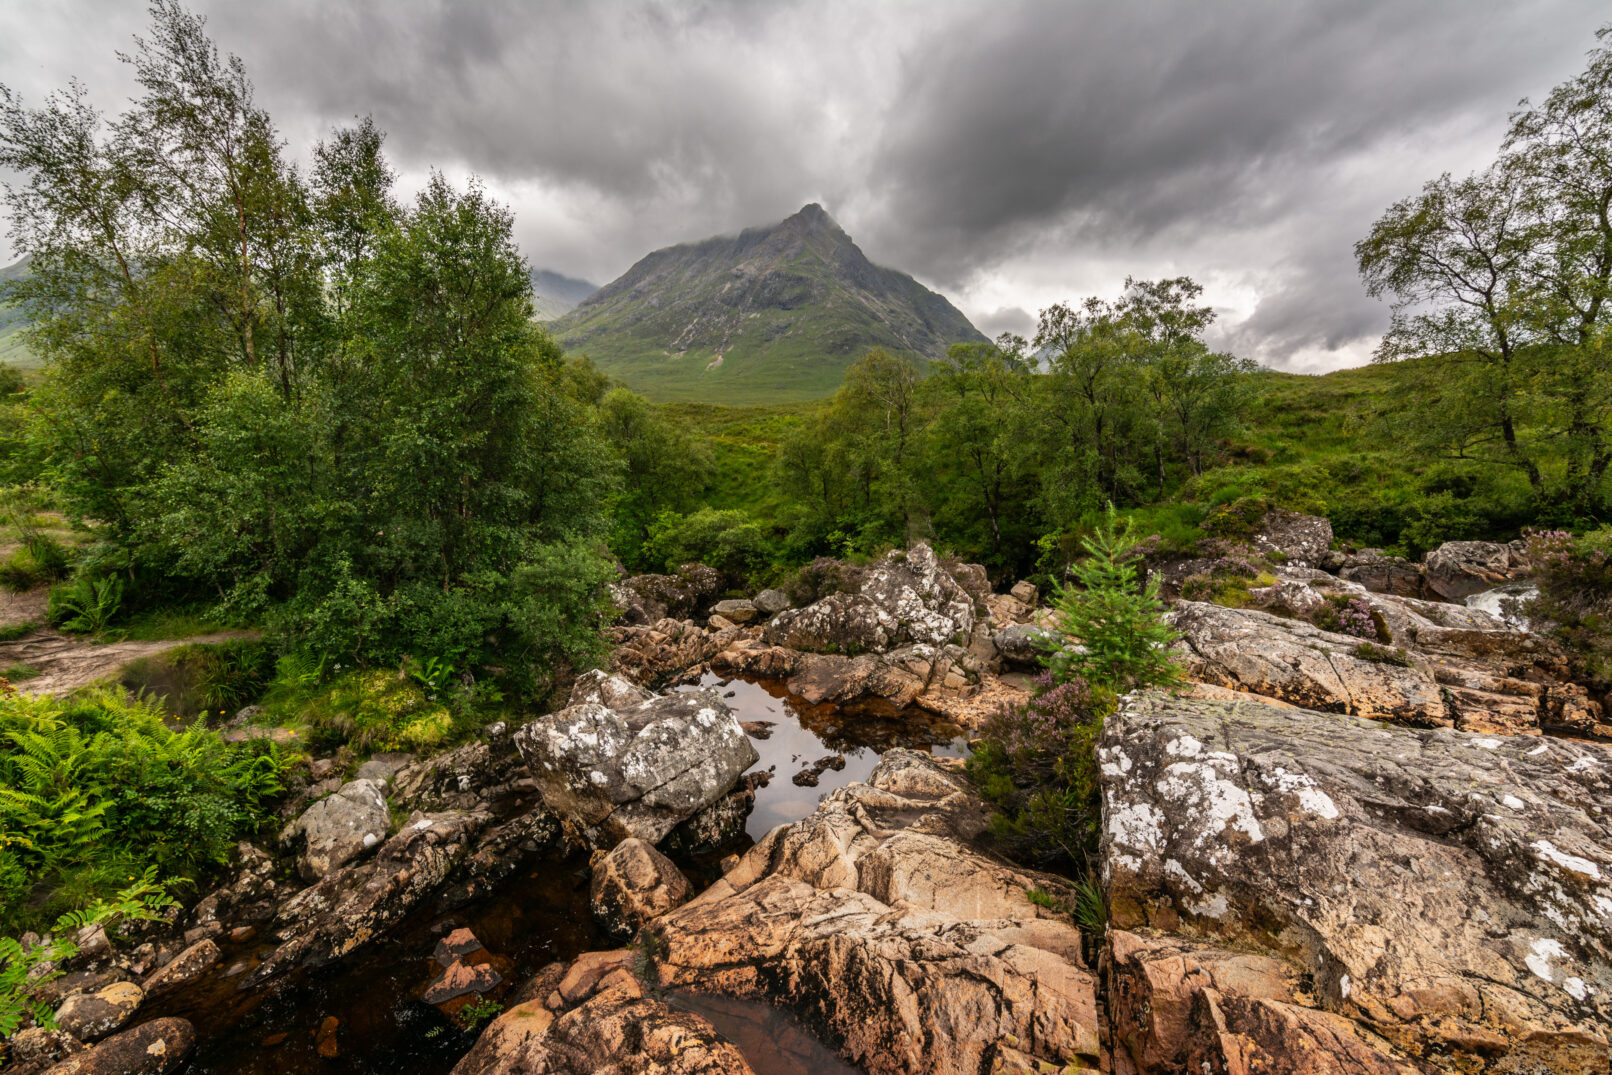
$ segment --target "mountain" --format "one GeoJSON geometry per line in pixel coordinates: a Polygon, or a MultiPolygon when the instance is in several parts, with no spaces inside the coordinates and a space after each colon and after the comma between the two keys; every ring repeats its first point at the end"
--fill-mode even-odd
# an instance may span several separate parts
{"type": "Polygon", "coordinates": [[[551,321],[570,311],[599,288],[595,284],[548,270],[529,270],[533,293],[534,310],[539,321],[551,321]]]}
{"type": "Polygon", "coordinates": [[[40,365],[39,361],[24,344],[20,334],[30,323],[23,310],[7,302],[6,286],[8,282],[20,279],[27,274],[29,258],[25,256],[18,261],[0,269],[0,363],[26,368],[35,368],[40,365]]]}
{"type": "Polygon", "coordinates": [[[985,339],[955,307],[902,272],[874,265],[820,206],[812,203],[779,224],[654,251],[549,326],[568,352],[587,355],[602,369],[653,399],[741,404],[822,398],[837,389],[846,367],[875,346],[923,361],[942,356],[951,343],[985,339]]]}

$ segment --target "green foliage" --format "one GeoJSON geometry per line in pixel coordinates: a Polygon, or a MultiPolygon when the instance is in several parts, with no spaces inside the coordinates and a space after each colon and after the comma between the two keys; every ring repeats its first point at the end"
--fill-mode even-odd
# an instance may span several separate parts
{"type": "Polygon", "coordinates": [[[1528,539],[1528,553],[1539,593],[1526,610],[1537,627],[1546,630],[1564,644],[1573,657],[1576,674],[1599,691],[1612,689],[1612,527],[1603,527],[1578,537],[1562,530],[1532,532],[1528,539]]]}
{"type": "Polygon", "coordinates": [[[651,526],[644,547],[646,558],[657,568],[671,572],[684,563],[697,562],[716,568],[736,583],[748,581],[770,563],[773,557],[773,543],[763,526],[740,511],[703,508],[687,516],[669,512],[662,513],[651,526]]]}
{"type": "Polygon", "coordinates": [[[1181,680],[1181,668],[1171,649],[1178,636],[1164,621],[1156,575],[1143,584],[1136,569],[1143,550],[1129,519],[1121,521],[1111,505],[1105,521],[1081,543],[1088,557],[1071,569],[1074,585],[1061,584],[1050,601],[1059,614],[1058,635],[1048,642],[1044,663],[1062,683],[1081,679],[1118,693],[1154,686],[1169,686],[1181,680]]]}
{"type": "Polygon", "coordinates": [[[123,598],[125,586],[121,576],[111,574],[96,576],[82,572],[70,582],[52,590],[49,596],[47,618],[62,630],[72,633],[97,634],[105,630],[119,611],[123,598]]]}
{"type": "MultiPolygon", "coordinates": [[[[65,912],[54,922],[49,939],[26,946],[12,936],[0,936],[0,1039],[10,1039],[27,1020],[47,1029],[54,1029],[53,1002],[40,998],[46,984],[64,974],[59,965],[79,952],[72,935],[87,927],[102,926],[111,936],[120,922],[158,920],[175,903],[158,881],[156,867],[150,868],[139,878],[106,899],[97,900],[83,909],[65,912]]],[[[0,895],[6,890],[4,861],[0,858],[0,895]]]]}
{"type": "Polygon", "coordinates": [[[1353,655],[1363,660],[1403,667],[1411,667],[1413,662],[1408,653],[1401,649],[1381,646],[1366,640],[1355,647],[1353,655]]]}
{"type": "Polygon", "coordinates": [[[105,894],[120,876],[154,867],[164,876],[192,877],[223,864],[237,839],[262,823],[265,802],[281,790],[281,777],[288,763],[271,744],[231,746],[198,725],[179,733],[168,728],[154,703],[130,699],[121,692],[101,691],[66,699],[0,694],[0,844],[41,888],[22,903],[13,892],[13,902],[0,908],[0,929],[48,920],[53,907],[105,894]]]}

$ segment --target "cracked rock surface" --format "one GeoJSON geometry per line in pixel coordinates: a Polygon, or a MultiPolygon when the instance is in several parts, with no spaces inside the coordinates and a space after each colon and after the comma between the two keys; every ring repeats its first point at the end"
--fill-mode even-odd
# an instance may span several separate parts
{"type": "Polygon", "coordinates": [[[599,701],[585,701],[524,725],[514,739],[547,806],[591,845],[606,848],[631,836],[655,845],[679,824],[726,795],[742,775],[759,757],[733,714],[716,691],[707,689],[654,697],[615,710],[599,701]]]}
{"type": "Polygon", "coordinates": [[[1174,1071],[1218,1055],[1209,1070],[1606,1072],[1612,1003],[1612,751],[1590,743],[1400,727],[1301,709],[1145,694],[1130,697],[1106,723],[1099,749],[1104,800],[1103,858],[1112,916],[1113,1019],[1131,1071],[1174,1071]],[[1297,1063],[1303,1049],[1330,1059],[1297,1063]]]}

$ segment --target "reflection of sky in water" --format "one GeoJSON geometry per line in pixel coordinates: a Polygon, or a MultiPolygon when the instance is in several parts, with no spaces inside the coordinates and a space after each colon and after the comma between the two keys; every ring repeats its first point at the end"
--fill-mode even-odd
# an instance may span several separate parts
{"type": "Polygon", "coordinates": [[[769,739],[750,738],[761,759],[750,771],[773,769],[769,785],[756,791],[756,803],[745,828],[752,839],[758,840],[777,825],[792,822],[813,812],[824,795],[836,788],[868,778],[884,750],[899,746],[954,757],[966,754],[966,743],[956,726],[939,723],[917,710],[900,710],[879,701],[847,707],[828,705],[811,706],[802,699],[788,696],[781,682],[753,683],[707,675],[699,685],[717,687],[740,722],[773,721],[769,739]],[[824,769],[815,788],[793,784],[794,775],[821,758],[839,753],[846,757],[844,770],[824,769]]]}

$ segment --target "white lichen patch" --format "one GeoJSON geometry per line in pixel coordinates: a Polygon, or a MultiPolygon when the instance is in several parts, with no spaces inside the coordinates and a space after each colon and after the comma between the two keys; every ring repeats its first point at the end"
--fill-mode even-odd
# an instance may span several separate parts
{"type": "Polygon", "coordinates": [[[1164,864],[1164,873],[1176,878],[1194,893],[1202,893],[1203,888],[1185,869],[1176,859],[1167,859],[1164,864]]]}
{"type": "Polygon", "coordinates": [[[1526,808],[1526,803],[1515,795],[1507,794],[1503,796],[1501,801],[1504,806],[1514,810],[1522,810],[1526,808]]]}
{"type": "Polygon", "coordinates": [[[1597,764],[1594,758],[1587,755],[1576,760],[1567,767],[1567,772],[1583,772],[1594,767],[1597,764]]]}
{"type": "Polygon", "coordinates": [[[1187,735],[1166,744],[1166,753],[1172,757],[1196,758],[1203,752],[1203,744],[1194,737],[1187,735]]]}
{"type": "Polygon", "coordinates": [[[1531,845],[1542,860],[1549,861],[1563,868],[1594,880],[1600,880],[1602,875],[1598,864],[1590,860],[1563,852],[1557,848],[1549,840],[1538,840],[1531,845]]]}
{"type": "Polygon", "coordinates": [[[1549,744],[1541,743],[1539,746],[1527,752],[1527,756],[1536,756],[1545,753],[1549,750],[1549,744]]]}
{"type": "Polygon", "coordinates": [[[1348,974],[1342,974],[1339,979],[1339,988],[1341,997],[1347,999],[1350,995],[1352,988],[1352,984],[1348,974]]]}
{"type": "Polygon", "coordinates": [[[1216,893],[1212,898],[1201,903],[1184,902],[1185,908],[1195,916],[1222,919],[1228,914],[1229,906],[1225,896],[1221,893],[1216,893]]]}
{"type": "Polygon", "coordinates": [[[1490,738],[1479,738],[1472,741],[1474,745],[1487,750],[1494,750],[1500,748],[1503,744],[1501,740],[1490,738]]]}
{"type": "Polygon", "coordinates": [[[1328,819],[1336,819],[1341,815],[1335,803],[1325,792],[1320,790],[1313,778],[1303,773],[1290,773],[1278,766],[1273,772],[1261,773],[1262,780],[1269,786],[1280,792],[1297,797],[1299,808],[1306,813],[1328,819]]]}
{"type": "Polygon", "coordinates": [[[1162,847],[1162,831],[1163,815],[1149,803],[1136,803],[1116,806],[1110,810],[1108,828],[1110,834],[1116,844],[1140,850],[1158,852],[1162,847]]]}
{"type": "MultiPolygon", "coordinates": [[[[1208,762],[1177,762],[1168,766],[1156,784],[1156,789],[1164,799],[1182,804],[1201,826],[1193,842],[1195,847],[1202,847],[1229,828],[1242,832],[1255,842],[1263,840],[1264,836],[1248,792],[1221,773],[1222,760],[1216,759],[1208,762]]],[[[1235,775],[1235,761],[1228,766],[1235,775]]]]}
{"type": "Polygon", "coordinates": [[[1567,977],[1563,983],[1564,990],[1576,1000],[1584,1001],[1588,994],[1588,990],[1582,979],[1577,977],[1567,977]]]}
{"type": "Polygon", "coordinates": [[[1525,957],[1525,963],[1536,976],[1548,982],[1554,982],[1554,970],[1551,965],[1552,960],[1561,960],[1566,958],[1566,953],[1561,943],[1552,939],[1542,938],[1531,942],[1531,954],[1525,957]]]}
{"type": "Polygon", "coordinates": [[[1106,776],[1122,776],[1130,772],[1133,764],[1131,758],[1122,750],[1105,748],[1099,752],[1099,756],[1101,771],[1106,776]]]}

